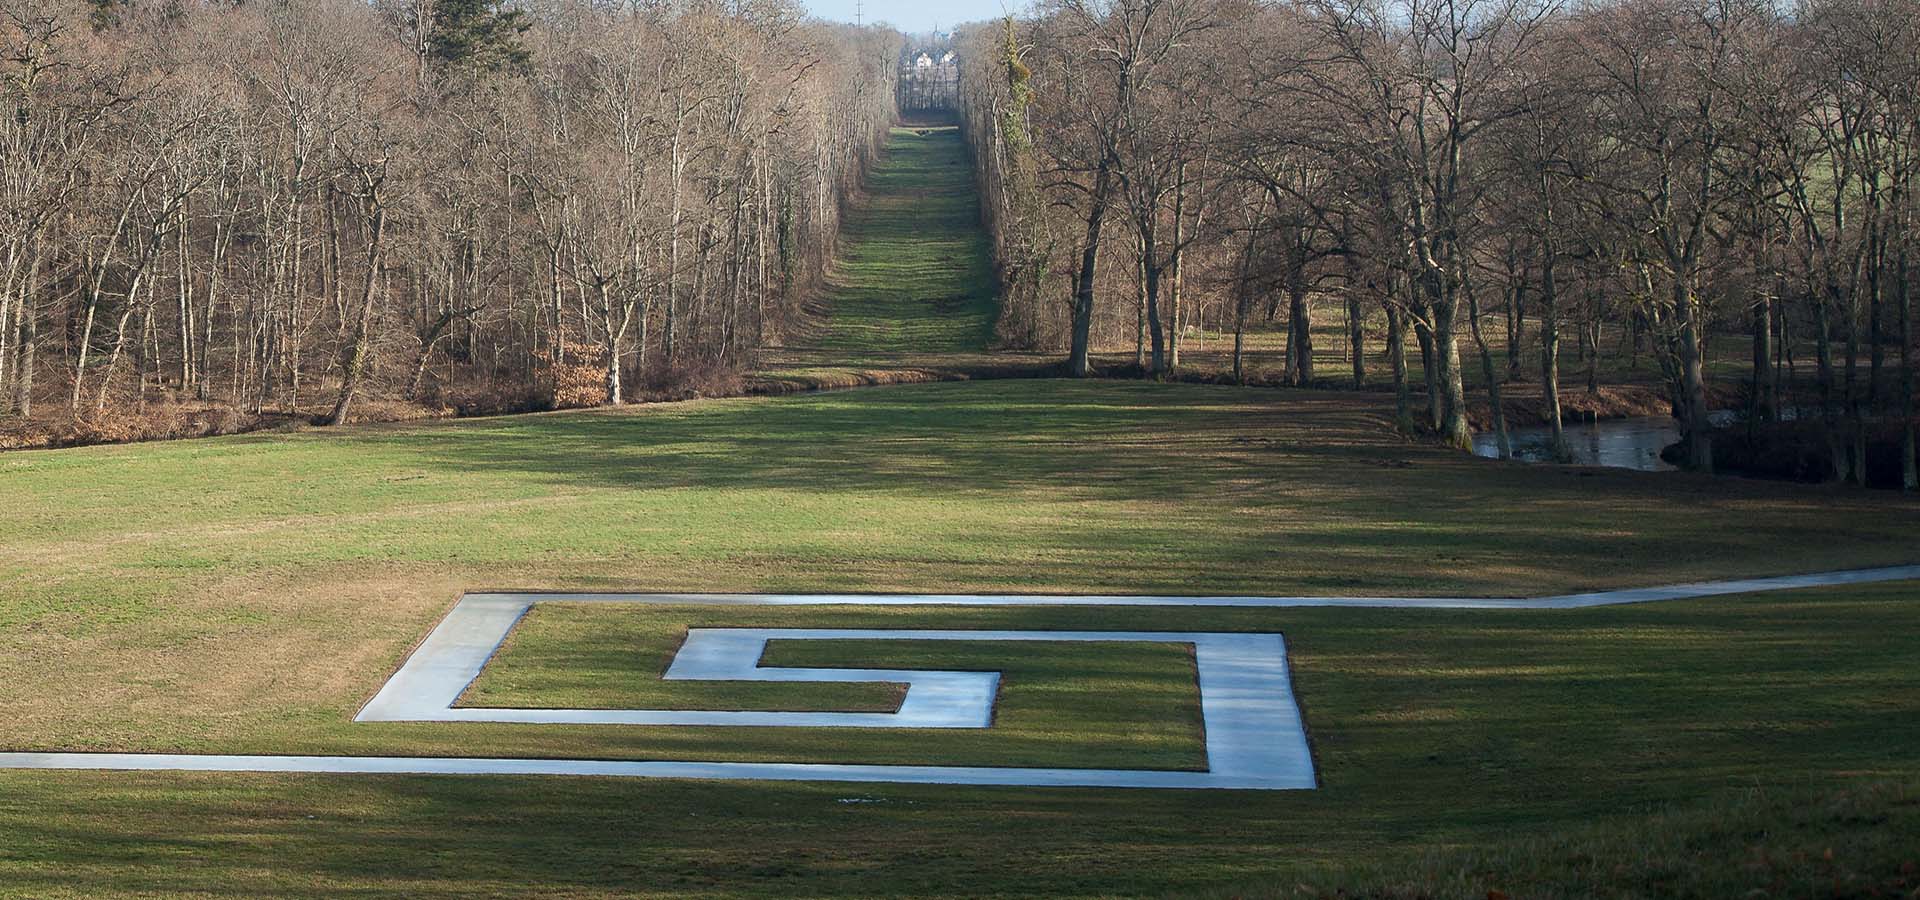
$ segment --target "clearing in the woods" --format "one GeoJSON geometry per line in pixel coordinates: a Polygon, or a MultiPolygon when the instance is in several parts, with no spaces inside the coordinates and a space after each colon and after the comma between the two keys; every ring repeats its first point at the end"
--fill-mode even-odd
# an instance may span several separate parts
{"type": "Polygon", "coordinates": [[[834,265],[821,296],[818,322],[785,336],[762,354],[763,377],[803,386],[829,386],[894,381],[1007,366],[1040,364],[1039,358],[990,353],[996,308],[990,244],[981,224],[973,164],[957,127],[950,125],[894,127],[884,157],[865,180],[863,203],[845,213],[834,265]]]}
{"type": "MultiPolygon", "coordinates": [[[[1390,433],[1391,397],[1144,383],[1009,380],[0,455],[0,749],[1194,766],[1191,669],[1167,648],[852,647],[828,644],[770,648],[770,663],[1005,670],[1008,727],[959,735],[776,729],[360,723],[352,716],[464,590],[995,592],[1518,596],[1914,562],[1920,504],[1892,494],[1702,477],[1495,463],[1405,441],[1390,433]]],[[[1314,791],[1244,793],[539,778],[0,772],[0,894],[702,895],[1273,893],[1340,883],[1446,895],[1733,894],[1896,876],[1920,814],[1913,773],[1920,770],[1920,608],[1911,582],[1572,611],[1294,609],[553,607],[526,620],[470,697],[496,705],[886,708],[891,695],[864,685],[805,685],[799,695],[655,681],[688,626],[1275,631],[1285,634],[1322,784],[1314,791]]],[[[847,228],[831,317],[787,351],[794,366],[909,364],[916,355],[984,354],[992,311],[984,245],[957,135],[903,131],[847,228]]]]}

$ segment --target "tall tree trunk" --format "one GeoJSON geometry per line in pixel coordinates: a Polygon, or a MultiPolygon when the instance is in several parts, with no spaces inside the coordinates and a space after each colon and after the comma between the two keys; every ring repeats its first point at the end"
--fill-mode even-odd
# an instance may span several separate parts
{"type": "MultiPolygon", "coordinates": [[[[10,398],[10,378],[13,350],[12,341],[15,329],[12,321],[17,276],[19,248],[17,244],[11,246],[4,285],[0,285],[0,398],[10,398]]],[[[10,403],[0,400],[0,413],[10,412],[10,403]]]]}
{"type": "Polygon", "coordinates": [[[1598,393],[1597,372],[1599,353],[1599,323],[1595,321],[1581,323],[1580,334],[1580,341],[1583,351],[1585,370],[1586,392],[1590,399],[1598,393]]]}
{"type": "MultiPolygon", "coordinates": [[[[1360,293],[1355,287],[1362,281],[1358,275],[1355,255],[1346,251],[1342,256],[1345,272],[1345,283],[1342,290],[1346,315],[1348,353],[1353,386],[1357,390],[1364,389],[1366,374],[1364,320],[1360,293]]],[[[1351,250],[1351,235],[1343,230],[1341,236],[1341,246],[1346,249],[1351,250]]]]}
{"type": "MultiPolygon", "coordinates": [[[[602,321],[605,405],[618,406],[624,403],[619,345],[623,329],[615,324],[609,285],[601,279],[595,285],[600,305],[602,321]]],[[[645,372],[640,377],[645,381],[645,372]]]]}
{"type": "Polygon", "coordinates": [[[1468,421],[1464,391],[1463,374],[1455,328],[1450,316],[1436,332],[1437,353],[1443,370],[1441,380],[1443,392],[1441,435],[1447,445],[1463,449],[1471,449],[1472,432],[1468,421]]]}
{"type": "Polygon", "coordinates": [[[222,245],[223,225],[216,196],[213,230],[206,263],[207,271],[206,288],[197,323],[200,334],[193,390],[196,398],[204,403],[211,397],[211,359],[213,354],[215,306],[224,253],[222,245]]]}
{"type": "Polygon", "coordinates": [[[29,416],[32,410],[38,334],[37,284],[44,245],[41,235],[35,234],[27,266],[18,289],[16,318],[18,333],[14,371],[13,392],[10,400],[13,410],[23,417],[29,416]]]}
{"type": "Polygon", "coordinates": [[[549,297],[550,301],[551,331],[550,343],[552,360],[556,371],[567,363],[567,351],[564,322],[564,293],[561,280],[560,247],[557,239],[548,251],[549,297]]]}
{"type": "Polygon", "coordinates": [[[1679,320],[1676,355],[1682,381],[1680,386],[1684,405],[1682,422],[1690,469],[1710,474],[1714,471],[1710,427],[1704,383],[1704,362],[1701,352],[1698,302],[1686,277],[1675,277],[1673,295],[1674,306],[1679,320]]]}
{"type": "Polygon", "coordinates": [[[1914,362],[1912,358],[1914,339],[1912,324],[1911,295],[1913,272],[1910,265],[1909,248],[1911,241],[1911,213],[1906,211],[1908,229],[1903,229],[1899,237],[1900,244],[1897,253],[1895,289],[1900,343],[1902,440],[1901,452],[1902,488],[1910,493],[1920,489],[1920,460],[1916,460],[1915,385],[1914,362]]]}
{"type": "Polygon", "coordinates": [[[1457,338],[1457,325],[1460,285],[1443,282],[1437,273],[1429,273],[1425,279],[1432,296],[1429,306],[1432,330],[1434,374],[1431,381],[1439,391],[1437,426],[1442,441],[1449,446],[1464,450],[1471,450],[1471,431],[1467,418],[1462,371],[1457,338]]]}
{"type": "Polygon", "coordinates": [[[1543,247],[1540,300],[1541,304],[1541,376],[1545,414],[1551,429],[1550,452],[1557,461],[1570,458],[1564,435],[1564,415],[1560,396],[1559,375],[1559,344],[1560,340],[1559,315],[1554,250],[1552,243],[1548,241],[1543,247]]]}
{"type": "MultiPolygon", "coordinates": [[[[1788,366],[1789,352],[1786,320],[1787,306],[1786,302],[1775,302],[1771,304],[1772,354],[1772,363],[1767,384],[1769,404],[1778,417],[1782,409],[1782,395],[1781,388],[1783,381],[1789,383],[1793,373],[1788,366]]],[[[1783,283],[1776,278],[1776,290],[1770,292],[1770,296],[1784,299],[1783,283]]]]}
{"type": "Polygon", "coordinates": [[[382,177],[369,177],[367,183],[368,193],[366,199],[369,209],[369,234],[360,302],[357,311],[352,340],[346,357],[341,389],[325,424],[338,425],[345,422],[351,405],[366,371],[371,350],[369,337],[381,267],[387,218],[383,200],[380,195],[382,177]]]}
{"type": "MultiPolygon", "coordinates": [[[[662,333],[664,365],[670,372],[675,360],[676,340],[678,336],[678,289],[680,250],[680,232],[682,227],[683,211],[681,182],[684,166],[682,144],[683,112],[676,122],[671,146],[670,165],[669,268],[666,289],[666,307],[662,333]]],[[[826,216],[825,174],[821,174],[820,199],[822,218],[826,216]]],[[[618,403],[618,399],[610,397],[609,403],[618,403]]],[[[645,382],[646,372],[639,374],[645,382]]]]}
{"type": "Polygon", "coordinates": [[[1509,283],[1505,292],[1506,306],[1506,326],[1507,380],[1516,382],[1522,380],[1524,370],[1522,348],[1525,325],[1525,296],[1527,288],[1527,267],[1519,255],[1519,247],[1512,247],[1509,256],[1509,283]]]}
{"type": "Polygon", "coordinates": [[[1845,430],[1847,441],[1846,451],[1850,454],[1849,479],[1853,484],[1866,485],[1865,448],[1866,396],[1858,380],[1860,348],[1860,335],[1862,327],[1859,290],[1850,290],[1846,306],[1846,330],[1844,372],[1844,402],[1847,419],[1845,430]]]}
{"type": "Polygon", "coordinates": [[[1168,313],[1166,371],[1170,373],[1177,371],[1180,365],[1180,352],[1185,313],[1183,308],[1184,250],[1176,247],[1171,256],[1168,271],[1168,313]]]}
{"type": "Polygon", "coordinates": [[[1392,374],[1396,405],[1396,425],[1404,431],[1411,431],[1413,425],[1405,348],[1405,313],[1391,300],[1386,307],[1388,334],[1388,359],[1392,374]]]}
{"type": "Polygon", "coordinates": [[[1287,383],[1298,386],[1310,385],[1314,377],[1314,369],[1311,312],[1307,297],[1306,254],[1307,248],[1300,246],[1296,235],[1289,247],[1289,257],[1286,275],[1286,288],[1289,310],[1287,354],[1287,383]]]}
{"type": "MultiPolygon", "coordinates": [[[[1188,165],[1183,161],[1178,168],[1173,213],[1173,233],[1168,265],[1168,315],[1166,371],[1173,372],[1179,368],[1180,360],[1181,331],[1184,326],[1182,305],[1186,235],[1185,220],[1185,183],[1188,165]]],[[[1196,218],[1196,229],[1202,223],[1196,218]]],[[[1204,194],[1204,182],[1201,187],[1204,194]]]]}
{"type": "Polygon", "coordinates": [[[1816,348],[1816,372],[1822,409],[1822,428],[1825,433],[1830,463],[1830,480],[1837,482],[1847,480],[1849,472],[1849,458],[1842,436],[1839,408],[1836,404],[1834,369],[1831,358],[1832,335],[1827,295],[1815,296],[1812,306],[1814,318],[1816,348]]]}
{"type": "Polygon", "coordinates": [[[1090,341],[1095,298],[1095,283],[1101,235],[1110,187],[1111,177],[1108,164],[1103,160],[1096,171],[1077,273],[1074,280],[1075,297],[1072,309],[1071,338],[1068,363],[1070,374],[1076,377],[1086,377],[1091,374],[1090,357],[1090,341]]]}
{"type": "Polygon", "coordinates": [[[758,163],[759,183],[754,237],[756,258],[755,269],[755,348],[764,347],[770,338],[767,325],[769,291],[768,286],[768,238],[772,216],[770,177],[770,163],[764,158],[764,147],[762,157],[758,163]]]}
{"type": "Polygon", "coordinates": [[[300,399],[303,342],[301,333],[302,303],[306,287],[304,282],[305,266],[304,241],[301,234],[304,223],[304,194],[296,187],[289,215],[288,229],[291,256],[290,275],[287,285],[287,324],[282,334],[283,346],[282,354],[287,368],[288,412],[297,415],[300,399]]]}
{"type": "Polygon", "coordinates": [[[1909,492],[1920,490],[1920,460],[1916,460],[1915,379],[1912,351],[1914,340],[1912,325],[1910,272],[1907,250],[1904,245],[1900,251],[1899,271],[1900,277],[1896,288],[1899,319],[1902,399],[1902,439],[1901,460],[1903,489],[1909,492]]]}
{"type": "Polygon", "coordinates": [[[1366,376],[1364,318],[1358,293],[1349,289],[1345,293],[1349,332],[1349,346],[1351,357],[1351,371],[1355,390],[1364,388],[1366,376]]]}
{"type": "MultiPolygon", "coordinates": [[[[1884,361],[1882,342],[1883,277],[1886,267],[1883,222],[1884,216],[1880,209],[1881,199],[1876,180],[1868,183],[1866,272],[1868,304],[1867,313],[1867,346],[1869,364],[1864,405],[1866,414],[1871,415],[1880,409],[1880,385],[1884,361]]],[[[1859,445],[1861,449],[1859,466],[1862,485],[1866,483],[1864,456],[1865,440],[1863,427],[1859,445]]]]}
{"type": "Polygon", "coordinates": [[[1265,212],[1266,196],[1262,195],[1258,212],[1251,218],[1247,232],[1247,241],[1240,258],[1235,287],[1233,370],[1233,377],[1237,384],[1245,384],[1244,363],[1244,341],[1247,314],[1252,300],[1252,273],[1258,233],[1257,222],[1265,212]]]}
{"type": "Polygon", "coordinates": [[[191,272],[188,201],[182,198],[178,212],[179,220],[176,233],[176,258],[177,266],[176,289],[178,308],[180,357],[178,374],[180,388],[184,391],[193,379],[195,366],[193,337],[194,331],[191,272]]]}
{"type": "Polygon", "coordinates": [[[1234,338],[1232,357],[1232,374],[1235,384],[1244,384],[1244,340],[1246,315],[1248,300],[1244,286],[1236,290],[1235,299],[1234,338]]]}
{"type": "Polygon", "coordinates": [[[1166,372],[1166,337],[1160,310],[1159,298],[1162,276],[1162,268],[1154,257],[1152,228],[1149,228],[1143,244],[1143,289],[1144,305],[1151,347],[1150,373],[1156,378],[1166,372]]]}
{"type": "MultiPolygon", "coordinates": [[[[89,291],[83,321],[75,354],[75,366],[69,406],[70,412],[78,414],[84,385],[92,339],[97,317],[104,271],[96,275],[93,289],[89,291]]],[[[104,267],[105,259],[99,264],[104,267]]]]}
{"type": "Polygon", "coordinates": [[[1468,299],[1470,332],[1480,355],[1498,453],[1501,459],[1512,459],[1512,450],[1505,422],[1500,383],[1488,343],[1483,332],[1477,295],[1470,282],[1464,282],[1461,289],[1468,299]]]}
{"type": "Polygon", "coordinates": [[[1444,418],[1442,392],[1439,381],[1441,370],[1438,362],[1433,329],[1430,325],[1431,307],[1424,309],[1425,317],[1415,319],[1414,325],[1415,335],[1420,348],[1423,366],[1423,381],[1427,399],[1428,427],[1432,432],[1439,432],[1444,418]]]}
{"type": "Polygon", "coordinates": [[[21,417],[31,416],[34,396],[34,381],[38,340],[38,316],[32,292],[20,297],[19,332],[14,381],[13,408],[21,417]]]}
{"type": "Polygon", "coordinates": [[[1750,420],[1758,422],[1772,421],[1777,415],[1773,392],[1770,388],[1773,378],[1772,319],[1773,300],[1764,268],[1757,266],[1751,318],[1752,337],[1751,372],[1752,380],[1749,413],[1750,420]]]}
{"type": "Polygon", "coordinates": [[[1136,237],[1134,275],[1136,283],[1135,349],[1134,364],[1144,372],[1146,368],[1147,322],[1147,253],[1144,240],[1136,237]]]}

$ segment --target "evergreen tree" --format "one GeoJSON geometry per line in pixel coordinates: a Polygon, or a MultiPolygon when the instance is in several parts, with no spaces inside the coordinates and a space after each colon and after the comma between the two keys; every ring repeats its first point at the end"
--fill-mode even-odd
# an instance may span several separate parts
{"type": "Polygon", "coordinates": [[[468,66],[481,71],[522,70],[530,60],[530,53],[520,42],[521,35],[532,25],[523,10],[506,8],[500,0],[435,0],[432,10],[428,44],[431,57],[441,65],[452,67],[468,66]]]}

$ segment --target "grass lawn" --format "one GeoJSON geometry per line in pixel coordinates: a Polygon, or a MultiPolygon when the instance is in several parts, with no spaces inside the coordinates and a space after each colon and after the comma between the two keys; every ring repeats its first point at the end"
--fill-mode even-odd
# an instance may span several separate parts
{"type": "MultiPolygon", "coordinates": [[[[907,386],[799,397],[11,454],[1,458],[0,706],[8,710],[5,748],[893,761],[1154,758],[1173,768],[1193,753],[1186,721],[1083,700],[1099,680],[1042,680],[1020,727],[934,737],[733,729],[350,723],[353,714],[464,589],[1036,591],[1514,595],[1911,561],[1920,504],[1891,494],[1733,480],[1501,464],[1398,441],[1370,397],[1183,385],[1009,381],[907,386]]],[[[0,774],[0,893],[142,889],[460,894],[496,890],[817,893],[1101,893],[1240,886],[1428,845],[1467,845],[1560,829],[1745,786],[1912,774],[1919,755],[1915,586],[1901,585],[1561,613],[1352,610],[567,608],[537,616],[502,659],[505,695],[627,698],[651,689],[661,652],[608,662],[619,646],[664,649],[685,625],[1276,630],[1286,633],[1324,787],[1312,793],[1240,794],[488,779],[21,773],[0,774]],[[570,669],[583,660],[620,684],[570,669]]],[[[1085,661],[979,645],[939,664],[1064,670],[1085,661]]],[[[778,662],[811,665],[830,653],[876,665],[927,648],[775,647],[778,662]]],[[[1129,655],[1155,683],[1190,672],[1129,655]]],[[[1172,689],[1143,702],[1190,703],[1172,689]]]]}
{"type": "MultiPolygon", "coordinates": [[[[1003,680],[991,729],[612,729],[629,749],[674,743],[686,758],[716,758],[743,746],[760,748],[762,757],[827,762],[1101,768],[1205,769],[1206,758],[1191,647],[1159,643],[1029,644],[905,641],[771,641],[761,662],[768,666],[1000,671],[1003,680]],[[708,744],[682,744],[686,734],[705,734],[708,744]]],[[[687,627],[841,627],[847,621],[870,623],[852,627],[939,628],[943,617],[908,608],[877,616],[858,610],[776,612],[676,607],[618,608],[542,604],[531,612],[461,701],[466,706],[557,708],[653,708],[890,711],[898,707],[899,689],[879,684],[850,684],[662,681],[662,674],[687,627]]]]}
{"type": "MultiPolygon", "coordinates": [[[[488,589],[1079,592],[1534,595],[1705,578],[1913,562],[1920,503],[1893,495],[1747,481],[1502,464],[1397,441],[1366,397],[1180,385],[1010,381],[907,386],[772,400],[705,401],[677,406],[10,454],[0,459],[8,516],[0,520],[0,701],[13,715],[5,739],[12,747],[205,750],[369,743],[347,719],[462,591],[488,589]]],[[[512,739],[521,752],[559,752],[565,741],[512,739]]],[[[461,743],[421,728],[423,752],[461,743]]]]}
{"type": "MultiPolygon", "coordinates": [[[[1397,441],[1364,397],[1179,385],[1008,381],[907,386],[772,400],[723,400],[630,411],[590,412],[13,454],[0,458],[8,516],[0,520],[0,702],[12,716],[4,740],[11,748],[253,750],[393,748],[394,740],[346,721],[463,590],[536,589],[1534,595],[1705,578],[1913,562],[1920,503],[1896,496],[1819,487],[1504,464],[1397,441]]],[[[599,753],[602,738],[506,729],[499,752],[599,753]]],[[[395,728],[420,753],[464,746],[469,731],[395,728]]]]}
{"type": "MultiPolygon", "coordinates": [[[[1089,609],[859,610],[565,609],[551,628],[600,636],[575,642],[584,648],[643,631],[653,615],[705,624],[814,624],[941,627],[1276,629],[1286,632],[1323,786],[1318,791],[1233,793],[549,779],[50,773],[0,773],[0,890],[34,896],[107,890],[359,892],[449,896],[512,890],[567,895],[749,893],[772,895],[1157,893],[1173,889],[1287,895],[1295,884],[1441,884],[1444,896],[1484,896],[1486,888],[1546,883],[1578,897],[1578,867],[1548,863],[1603,849],[1639,861],[1650,810],[1685,839],[1661,831],[1651,839],[1666,878],[1731,851],[1778,864],[1721,868],[1695,896],[1742,895],[1835,846],[1840,868],[1902,861],[1886,829],[1916,819],[1910,791],[1850,805],[1830,823],[1823,787],[1864,778],[1908,779],[1920,764],[1920,697],[1910,689],[1920,649],[1910,638],[1920,618],[1911,583],[1561,612],[1089,609]],[[1772,805],[1731,835],[1702,827],[1758,788],[1807,800],[1783,818],[1772,805]]],[[[733,732],[724,738],[804,755],[805,735],[733,732]]],[[[823,645],[780,662],[811,665],[857,652],[823,645]]],[[[1641,869],[1587,864],[1631,885],[1641,869]]],[[[613,729],[654,751],[651,729],[613,729]]],[[[1070,705],[1049,713],[1077,730],[1085,724],[1070,705]]],[[[494,742],[471,730],[466,752],[491,752],[494,742]]],[[[887,658],[887,648],[865,648],[860,663],[887,658]]]]}
{"type": "Polygon", "coordinates": [[[982,230],[972,164],[957,127],[893,128],[883,161],[867,176],[865,203],[847,213],[840,234],[841,246],[820,303],[825,313],[819,322],[763,354],[766,376],[830,383],[851,369],[1000,367],[1015,359],[989,353],[997,307],[989,241],[982,230]]]}

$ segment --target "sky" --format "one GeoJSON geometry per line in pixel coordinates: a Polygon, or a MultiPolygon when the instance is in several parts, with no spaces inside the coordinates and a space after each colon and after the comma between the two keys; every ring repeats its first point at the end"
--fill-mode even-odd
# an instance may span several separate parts
{"type": "Polygon", "coordinates": [[[803,0],[810,11],[819,18],[851,22],[856,21],[856,7],[867,24],[885,22],[909,33],[921,33],[937,29],[946,31],[956,24],[996,18],[1010,12],[1019,13],[1027,4],[1027,0],[803,0]]]}

